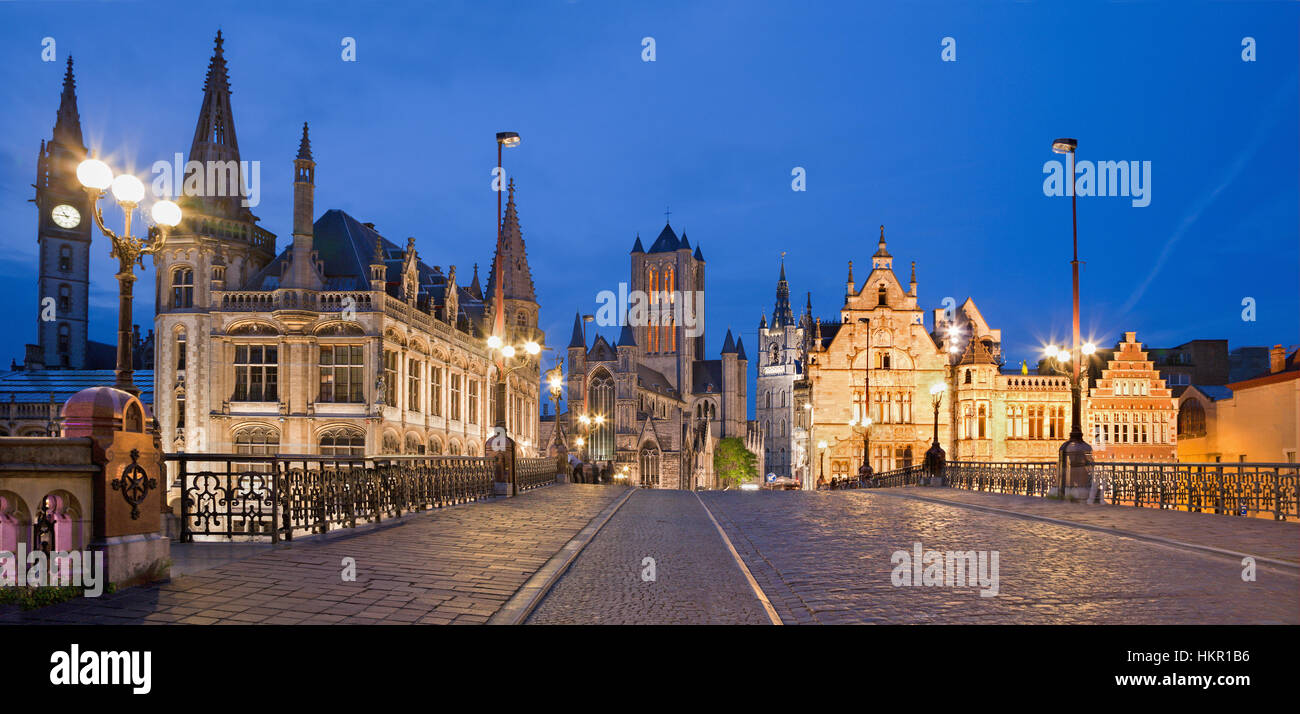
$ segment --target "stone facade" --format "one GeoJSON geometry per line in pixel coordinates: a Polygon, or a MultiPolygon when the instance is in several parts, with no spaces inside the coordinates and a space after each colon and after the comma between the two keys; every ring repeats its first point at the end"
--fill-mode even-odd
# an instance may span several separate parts
{"type": "Polygon", "coordinates": [[[810,318],[810,305],[796,323],[790,304],[790,293],[783,259],[777,285],[775,302],[770,325],[765,314],[760,320],[755,411],[756,419],[762,426],[765,437],[764,458],[768,473],[781,477],[793,477],[796,460],[796,421],[794,391],[794,383],[803,376],[806,327],[810,318]]]}
{"type": "MultiPolygon", "coordinates": [[[[743,341],[736,341],[728,329],[718,360],[705,360],[704,317],[700,312],[695,334],[683,323],[642,324],[636,320],[626,320],[616,346],[597,335],[588,347],[581,316],[576,316],[568,352],[565,400],[568,409],[555,422],[588,462],[620,472],[626,467],[631,484],[656,488],[714,488],[712,456],[717,439],[735,437],[749,444],[761,444],[761,437],[753,434],[747,419],[746,357],[743,341]]],[[[675,296],[666,300],[690,301],[705,291],[705,262],[701,250],[666,225],[648,252],[637,237],[630,256],[630,291],[675,296]]]]}
{"type": "Polygon", "coordinates": [[[1177,436],[1176,429],[1177,400],[1169,389],[1133,332],[1126,332],[1089,394],[1084,431],[1094,449],[1094,459],[1101,461],[1175,461],[1177,436]]]}
{"type": "MultiPolygon", "coordinates": [[[[231,453],[482,455],[492,424],[496,368],[485,342],[494,313],[479,284],[477,265],[468,284],[459,283],[456,269],[422,263],[412,237],[400,246],[341,210],[328,210],[312,223],[316,165],[305,123],[294,167],[293,241],[277,255],[275,238],[236,197],[188,196],[181,201],[185,217],[153,262],[157,273],[155,407],[165,449],[172,451],[231,453]]],[[[218,35],[190,160],[235,162],[239,159],[221,39],[218,35]]],[[[529,456],[537,437],[539,371],[535,360],[510,375],[507,390],[507,429],[529,456]]],[[[542,340],[536,301],[511,293],[517,308],[507,312],[508,338],[542,340]]],[[[512,188],[503,231],[515,237],[494,262],[528,271],[512,188]]]]}

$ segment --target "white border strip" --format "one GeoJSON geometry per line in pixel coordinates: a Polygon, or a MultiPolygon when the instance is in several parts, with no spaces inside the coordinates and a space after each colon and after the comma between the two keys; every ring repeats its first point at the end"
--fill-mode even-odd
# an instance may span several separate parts
{"type": "Polygon", "coordinates": [[[725,532],[696,491],[696,497],[717,530],[725,545],[732,555],[756,596],[763,606],[772,625],[783,625],[782,621],[769,600],[736,550],[725,532]]]}

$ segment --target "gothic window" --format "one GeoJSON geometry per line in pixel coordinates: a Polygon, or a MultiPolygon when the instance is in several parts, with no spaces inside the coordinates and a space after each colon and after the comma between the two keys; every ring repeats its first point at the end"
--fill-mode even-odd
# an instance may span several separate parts
{"type": "Polygon", "coordinates": [[[67,313],[71,312],[71,288],[66,284],[61,284],[58,289],[58,308],[60,312],[67,313]]]}
{"type": "Polygon", "coordinates": [[[461,456],[461,446],[457,441],[452,441],[449,445],[448,451],[450,456],[461,456]]]}
{"type": "Polygon", "coordinates": [[[786,407],[786,398],[787,394],[783,389],[780,394],[780,407],[786,407]]]}
{"type": "Polygon", "coordinates": [[[461,420],[462,375],[458,374],[450,374],[450,418],[457,421],[461,420]]]}
{"type": "Polygon", "coordinates": [[[66,245],[62,245],[59,250],[58,269],[62,272],[72,272],[72,251],[70,247],[66,245]]]}
{"type": "Polygon", "coordinates": [[[443,377],[445,369],[440,366],[431,367],[430,382],[429,409],[433,416],[442,416],[442,410],[443,377]]]}
{"type": "Polygon", "coordinates": [[[172,270],[172,308],[188,308],[193,307],[193,269],[183,267],[172,270]]]}
{"type": "MultiPolygon", "coordinates": [[[[427,449],[427,453],[431,455],[442,455],[442,444],[436,437],[430,436],[427,449]]],[[[472,451],[470,455],[474,455],[472,451]]]]}
{"type": "Polygon", "coordinates": [[[767,410],[772,408],[772,394],[770,390],[766,394],[765,401],[767,410]]]}
{"type": "Polygon", "coordinates": [[[524,310],[520,310],[516,315],[516,324],[518,328],[526,328],[528,325],[528,319],[527,314],[524,310]]]}
{"type": "Polygon", "coordinates": [[[964,439],[971,438],[971,405],[965,404],[962,409],[959,438],[964,439]]]}
{"type": "Polygon", "coordinates": [[[987,406],[981,403],[978,408],[978,438],[982,439],[987,438],[987,406]]]}
{"type": "Polygon", "coordinates": [[[589,410],[595,415],[604,416],[603,423],[592,425],[589,450],[592,460],[601,461],[613,460],[614,454],[613,421],[612,417],[615,403],[614,398],[614,382],[608,372],[602,369],[592,375],[588,392],[589,410]]]}
{"type": "Polygon", "coordinates": [[[1063,406],[1058,406],[1053,409],[1051,429],[1053,438],[1064,438],[1064,418],[1065,410],[1063,406]]]}
{"type": "Polygon", "coordinates": [[[773,343],[770,348],[770,360],[769,364],[776,365],[780,363],[780,349],[778,344],[773,343]]]}
{"type": "Polygon", "coordinates": [[[478,420],[480,393],[480,381],[473,379],[468,379],[468,386],[467,422],[470,424],[478,424],[478,420]]]}
{"type": "Polygon", "coordinates": [[[278,400],[278,348],[274,345],[237,345],[236,349],[235,364],[235,389],[231,400],[239,402],[248,401],[252,402],[273,401],[278,400]]]}
{"type": "Polygon", "coordinates": [[[902,408],[902,423],[913,423],[912,408],[912,394],[909,392],[903,395],[902,408]]]}
{"type": "Polygon", "coordinates": [[[184,429],[185,425],[185,395],[184,390],[178,390],[175,399],[176,421],[175,427],[179,430],[184,429]]]}
{"type": "Polygon", "coordinates": [[[399,406],[397,403],[397,375],[398,359],[396,351],[390,350],[385,350],[383,354],[383,368],[384,404],[390,406],[399,406]]]}
{"type": "Polygon", "coordinates": [[[1198,438],[1206,435],[1207,429],[1205,410],[1197,399],[1192,398],[1183,402],[1179,409],[1177,425],[1177,437],[1182,438],[1198,438]]]}
{"type": "Polygon", "coordinates": [[[177,330],[175,338],[176,373],[182,373],[186,371],[187,345],[187,335],[186,331],[183,327],[177,330]]]}
{"type": "Polygon", "coordinates": [[[411,411],[418,412],[420,409],[420,398],[422,391],[420,381],[421,362],[415,359],[408,358],[407,367],[407,376],[408,386],[407,393],[408,401],[407,408],[411,411]]]}
{"type": "Polygon", "coordinates": [[[967,369],[964,375],[964,384],[972,384],[972,374],[971,370],[967,369]]]}
{"type": "Polygon", "coordinates": [[[361,345],[321,345],[319,363],[320,379],[319,402],[364,403],[364,366],[363,349],[361,345]]]}
{"type": "Polygon", "coordinates": [[[363,456],[365,443],[364,433],[358,430],[340,428],[328,431],[321,435],[319,443],[319,454],[333,456],[363,456]]]}
{"type": "Polygon", "coordinates": [[[659,468],[660,454],[658,450],[652,447],[648,447],[641,451],[639,460],[640,466],[641,485],[645,487],[657,487],[659,483],[659,468]]]}
{"type": "MultiPolygon", "coordinates": [[[[236,454],[255,456],[272,456],[278,452],[279,442],[279,433],[274,428],[267,426],[251,426],[238,429],[234,435],[234,450],[236,454]]],[[[266,472],[270,471],[270,464],[264,461],[234,464],[234,468],[238,471],[247,471],[266,472]]]]}

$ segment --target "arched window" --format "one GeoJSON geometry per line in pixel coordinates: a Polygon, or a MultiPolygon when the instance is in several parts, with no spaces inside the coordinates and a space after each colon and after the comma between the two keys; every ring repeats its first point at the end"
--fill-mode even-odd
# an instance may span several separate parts
{"type": "Polygon", "coordinates": [[[449,445],[449,455],[454,456],[461,456],[461,446],[457,441],[452,441],[449,445]]]}
{"type": "MultiPolygon", "coordinates": [[[[279,449],[279,432],[272,427],[259,425],[240,428],[234,433],[234,450],[236,454],[244,455],[263,456],[275,455],[279,449]]],[[[248,462],[234,465],[236,470],[243,471],[269,472],[272,466],[267,462],[248,462]]]]}
{"type": "Polygon", "coordinates": [[[978,409],[978,438],[982,439],[986,438],[987,430],[987,405],[981,404],[978,409]]]}
{"type": "Polygon", "coordinates": [[[600,369],[591,376],[588,394],[588,407],[593,416],[599,415],[605,417],[600,424],[592,423],[589,452],[593,461],[612,461],[614,456],[613,420],[615,400],[613,379],[606,370],[600,369]]]}
{"type": "Polygon", "coordinates": [[[522,328],[526,328],[528,325],[528,318],[527,314],[524,310],[520,310],[516,315],[516,323],[517,327],[522,328]]]}
{"type": "Polygon", "coordinates": [[[182,267],[172,270],[172,308],[188,308],[193,307],[193,269],[182,267]]]}
{"type": "Polygon", "coordinates": [[[66,323],[60,323],[58,327],[58,352],[62,355],[63,361],[67,362],[67,355],[70,350],[70,326],[66,323]]]}
{"type": "Polygon", "coordinates": [[[430,436],[427,451],[428,454],[433,455],[439,455],[443,454],[441,442],[435,436],[430,436]]]}
{"type": "Polygon", "coordinates": [[[1183,402],[1179,409],[1177,425],[1177,437],[1182,438],[1196,438],[1205,436],[1207,432],[1205,411],[1198,399],[1190,398],[1183,402]]]}
{"type": "Polygon", "coordinates": [[[766,408],[771,410],[772,406],[772,394],[770,390],[766,394],[765,398],[766,408]]]}
{"type": "Polygon", "coordinates": [[[175,332],[175,344],[176,370],[179,374],[186,370],[187,335],[185,328],[181,327],[175,332]]]}
{"type": "Polygon", "coordinates": [[[65,313],[71,312],[71,289],[69,285],[65,284],[60,284],[58,290],[58,308],[60,312],[65,313]]]}
{"type": "Polygon", "coordinates": [[[58,267],[61,272],[72,272],[72,251],[70,247],[66,245],[62,245],[59,250],[59,260],[58,267]]]}
{"type": "Polygon", "coordinates": [[[641,451],[639,459],[641,486],[651,488],[657,487],[659,483],[659,466],[660,454],[658,450],[652,447],[647,447],[641,451]]]}
{"type": "Polygon", "coordinates": [[[883,283],[878,290],[878,306],[887,306],[887,291],[883,283]]]}
{"type": "Polygon", "coordinates": [[[775,365],[780,364],[780,348],[777,343],[773,343],[770,347],[770,364],[775,365]]]}
{"type": "Polygon", "coordinates": [[[967,369],[964,374],[964,384],[972,384],[972,374],[971,370],[967,369]]]}
{"type": "Polygon", "coordinates": [[[404,447],[404,453],[409,455],[424,454],[424,447],[419,438],[415,433],[408,433],[405,438],[404,447]]]}
{"type": "Polygon", "coordinates": [[[400,446],[397,434],[393,432],[386,432],[383,437],[382,444],[382,453],[391,454],[395,454],[400,453],[400,446]]]}
{"type": "Polygon", "coordinates": [[[364,456],[365,438],[364,433],[358,430],[343,428],[326,431],[321,435],[319,443],[320,454],[334,456],[364,456]]]}

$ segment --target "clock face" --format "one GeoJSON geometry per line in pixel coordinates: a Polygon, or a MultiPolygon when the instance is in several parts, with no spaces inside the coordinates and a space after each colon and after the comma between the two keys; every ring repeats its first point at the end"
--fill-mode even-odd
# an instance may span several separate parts
{"type": "Polygon", "coordinates": [[[58,226],[69,229],[78,226],[81,221],[80,213],[72,206],[66,204],[62,204],[52,208],[52,219],[58,226]]]}

